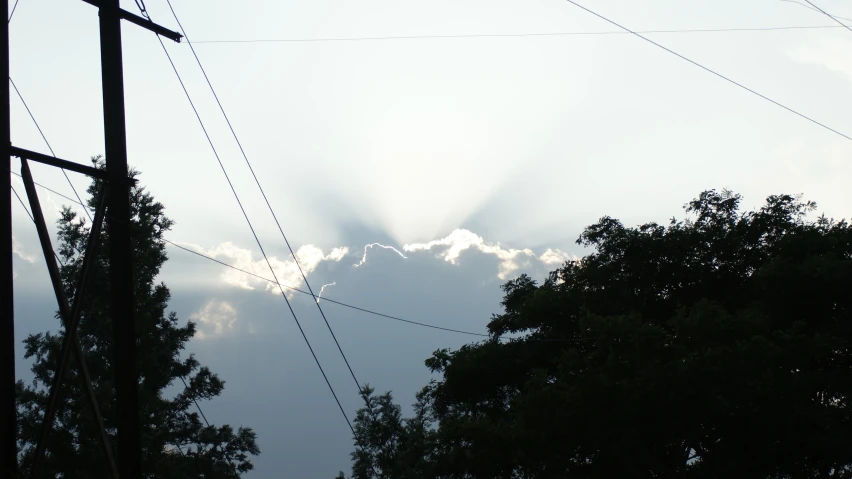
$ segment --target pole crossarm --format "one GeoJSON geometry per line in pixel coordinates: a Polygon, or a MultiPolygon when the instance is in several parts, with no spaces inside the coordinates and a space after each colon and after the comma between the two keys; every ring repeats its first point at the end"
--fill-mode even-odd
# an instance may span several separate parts
{"type": "MultiPolygon", "coordinates": [[[[12,146],[8,148],[11,156],[17,157],[23,160],[29,160],[45,164],[67,170],[83,174],[102,180],[109,180],[108,173],[104,170],[57,158],[47,155],[16,147],[12,146]]],[[[137,181],[128,177],[127,181],[132,184],[137,181]]]]}
{"type": "MultiPolygon", "coordinates": [[[[149,20],[119,8],[118,10],[118,14],[121,19],[125,20],[149,30],[161,36],[165,37],[178,43],[181,41],[182,35],[159,25],[149,20]]],[[[84,2],[102,9],[111,8],[108,4],[104,4],[97,0],[83,0],[84,2]]]]}
{"type": "Polygon", "coordinates": [[[26,159],[23,159],[21,173],[51,281],[65,328],[65,335],[60,355],[60,362],[49,393],[48,407],[43,420],[42,431],[36,446],[32,472],[35,479],[39,479],[40,467],[58,407],[58,400],[62,384],[68,365],[68,357],[72,351],[80,374],[87,402],[99,433],[99,439],[113,478],[118,479],[118,470],[115,463],[109,438],[106,432],[83,351],[76,336],[76,332],[82,312],[82,299],[91,275],[92,264],[96,259],[106,204],[106,188],[101,195],[87,243],[87,247],[76,289],[73,304],[69,306],[57,264],[31,172],[26,159]]]}

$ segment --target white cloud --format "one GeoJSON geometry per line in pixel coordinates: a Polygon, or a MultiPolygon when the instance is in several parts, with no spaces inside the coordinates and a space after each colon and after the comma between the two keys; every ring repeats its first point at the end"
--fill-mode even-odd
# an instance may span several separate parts
{"type": "Polygon", "coordinates": [[[336,285],[336,281],[328,284],[324,284],[321,288],[316,298],[316,302],[319,303],[320,300],[324,291],[327,287],[334,286],[336,285]]]}
{"type": "Polygon", "coordinates": [[[211,300],[198,311],[190,315],[189,319],[197,323],[198,327],[196,337],[202,340],[221,336],[233,330],[238,318],[237,310],[230,303],[223,301],[211,300]]]}
{"type": "Polygon", "coordinates": [[[32,264],[36,262],[36,256],[30,254],[24,251],[17,239],[13,235],[12,241],[12,245],[13,253],[18,256],[22,260],[32,264]]]}
{"type": "Polygon", "coordinates": [[[788,56],[793,60],[800,63],[818,65],[832,71],[841,73],[847,76],[847,79],[852,80],[852,60],[848,54],[849,49],[852,47],[852,40],[840,37],[830,37],[821,36],[815,37],[811,41],[804,45],[788,51],[788,56]]]}
{"type": "Polygon", "coordinates": [[[358,267],[362,265],[366,262],[367,256],[367,250],[374,247],[378,247],[391,250],[395,252],[404,259],[407,259],[405,255],[394,247],[385,245],[378,243],[373,243],[365,245],[363,254],[362,258],[358,263],[354,264],[354,267],[358,267]]]}
{"type": "MultiPolygon", "coordinates": [[[[326,261],[337,262],[341,261],[349,252],[347,247],[334,248],[326,255],[321,248],[314,245],[304,245],[295,252],[299,265],[289,258],[282,261],[273,256],[269,256],[269,265],[262,257],[255,260],[251,251],[227,242],[210,249],[206,249],[198,245],[183,243],[181,245],[220,260],[235,267],[257,275],[263,278],[273,279],[270,270],[270,265],[280,283],[286,287],[295,288],[299,287],[303,281],[299,266],[306,276],[311,274],[321,263],[326,261]]],[[[268,291],[279,293],[278,286],[260,278],[251,276],[233,269],[223,270],[221,277],[226,284],[245,289],[254,289],[258,286],[262,286],[268,291]]]]}
{"type": "Polygon", "coordinates": [[[572,255],[558,249],[552,249],[548,248],[539,258],[542,263],[549,266],[559,266],[568,261],[573,261],[579,259],[576,255],[572,255]]]}
{"type": "MultiPolygon", "coordinates": [[[[375,248],[387,249],[407,260],[406,253],[433,252],[436,258],[458,265],[463,252],[470,250],[495,257],[498,261],[497,278],[505,280],[526,269],[533,274],[543,266],[554,267],[579,258],[559,249],[549,248],[539,255],[529,248],[517,249],[505,247],[499,243],[489,242],[467,229],[456,229],[445,237],[425,243],[406,244],[401,249],[378,243],[365,244],[361,259],[353,267],[365,265],[368,250],[375,248]]],[[[278,286],[261,278],[273,279],[269,267],[263,258],[256,259],[250,250],[226,242],[209,249],[184,242],[183,246],[255,275],[256,277],[234,269],[223,269],[220,278],[229,286],[252,290],[259,288],[279,295],[278,286]]],[[[347,247],[334,248],[327,253],[315,245],[304,245],[295,252],[303,272],[308,276],[324,262],[339,262],[350,253],[347,247]]],[[[285,287],[285,293],[291,296],[294,292],[286,288],[303,288],[304,282],[297,264],[290,258],[283,260],[270,256],[269,261],[279,282],[285,287]]],[[[317,302],[328,287],[335,286],[336,282],[322,285],[317,295],[317,302]]]]}
{"type": "Polygon", "coordinates": [[[498,243],[486,243],[483,238],[466,229],[457,229],[444,238],[420,244],[406,244],[402,249],[407,252],[428,251],[434,248],[442,250],[436,255],[453,264],[458,264],[459,259],[462,252],[469,249],[477,250],[485,254],[493,255],[501,260],[498,273],[499,279],[506,279],[513,273],[519,269],[529,265],[529,259],[536,257],[531,249],[506,249],[498,243]]]}
{"type": "MultiPolygon", "coordinates": [[[[57,218],[61,217],[62,208],[63,202],[55,200],[50,192],[40,189],[38,192],[38,197],[43,213],[48,217],[51,213],[57,218]]],[[[27,212],[30,210],[29,200],[26,194],[26,189],[22,180],[17,177],[13,177],[13,181],[17,183],[18,188],[15,189],[21,197],[22,200],[26,205],[27,212]]],[[[79,209],[78,205],[72,204],[71,206],[75,209],[79,209]]],[[[15,206],[21,206],[20,204],[15,206]]]]}

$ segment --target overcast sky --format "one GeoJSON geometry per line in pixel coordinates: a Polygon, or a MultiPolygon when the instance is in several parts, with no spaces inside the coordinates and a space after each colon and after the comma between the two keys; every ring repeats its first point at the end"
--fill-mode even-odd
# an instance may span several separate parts
{"type": "MultiPolygon", "coordinates": [[[[499,307],[501,282],[526,272],[539,279],[565,259],[586,253],[573,243],[584,226],[607,214],[630,224],[682,217],[682,205],[706,188],[729,188],[743,194],[750,208],[772,193],[802,193],[830,217],[849,217],[852,142],[779,108],[631,35],[585,35],[205,44],[201,41],[595,32],[612,32],[617,28],[562,0],[274,1],[172,0],[203,63],[284,228],[309,273],[312,286],[328,297],[412,320],[480,332],[499,307]]],[[[211,422],[255,427],[263,451],[250,478],[329,478],[349,468],[350,434],[280,297],[264,283],[172,248],[161,278],[172,288],[171,310],[199,322],[201,333],[188,347],[227,382],[223,397],[202,405],[211,422]]],[[[129,159],[176,224],[168,239],[268,277],[256,245],[163,52],[151,33],[128,24],[123,28],[129,159]]],[[[59,157],[83,163],[103,151],[97,10],[83,1],[20,0],[11,27],[11,74],[59,157]]],[[[654,40],[839,131],[852,137],[852,32],[839,28],[738,32],[648,34],[654,40]]],[[[393,392],[405,407],[430,377],[422,362],[434,349],[458,346],[476,338],[412,326],[322,303],[360,381],[393,392]]],[[[582,4],[634,30],[711,29],[835,25],[819,13],[783,0],[644,1],[579,0],[582,4]]],[[[187,46],[166,42],[267,250],[287,284],[300,285],[292,262],[187,46]]],[[[31,222],[15,207],[17,336],[56,327],[52,298],[31,222]]],[[[350,416],[360,404],[355,387],[309,297],[294,297],[295,307],[350,416]]],[[[12,137],[16,146],[48,152],[13,92],[12,137]]],[[[34,166],[36,180],[70,195],[61,172],[34,166]]],[[[177,28],[164,0],[147,0],[147,8],[157,23],[177,28]]],[[[819,0],[824,10],[852,18],[852,8],[839,0],[819,0]]],[[[67,200],[42,192],[50,216],[67,200]]],[[[18,361],[19,376],[29,378],[27,362],[18,361]]],[[[71,174],[81,192],[88,182],[71,174]]]]}

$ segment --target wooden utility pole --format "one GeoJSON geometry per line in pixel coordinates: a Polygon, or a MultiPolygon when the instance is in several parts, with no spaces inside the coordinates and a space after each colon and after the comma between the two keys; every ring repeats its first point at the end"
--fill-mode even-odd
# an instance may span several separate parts
{"type": "MultiPolygon", "coordinates": [[[[17,473],[17,439],[15,389],[15,360],[12,233],[11,164],[9,151],[4,151],[0,156],[0,174],[3,178],[0,194],[0,478],[14,478],[17,473]]],[[[0,32],[0,77],[7,78],[6,86],[0,95],[0,118],[0,141],[4,150],[11,146],[10,117],[9,58],[9,32],[8,21],[3,23],[0,32]]],[[[0,0],[0,12],[3,18],[8,19],[9,12],[7,0],[0,0]]]]}
{"type": "Polygon", "coordinates": [[[141,478],[141,448],[139,432],[138,374],[136,368],[135,312],[132,248],[130,236],[130,184],[127,180],[128,170],[124,98],[120,9],[118,0],[102,0],[99,13],[103,108],[106,166],[112,192],[108,199],[107,210],[109,214],[107,222],[110,240],[109,257],[109,278],[111,290],[111,313],[113,332],[114,367],[116,394],[116,421],[118,428],[118,469],[120,478],[141,478]]]}

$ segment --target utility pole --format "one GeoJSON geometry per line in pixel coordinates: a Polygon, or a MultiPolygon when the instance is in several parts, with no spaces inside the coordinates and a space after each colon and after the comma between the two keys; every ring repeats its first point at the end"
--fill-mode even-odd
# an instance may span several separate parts
{"type": "Polygon", "coordinates": [[[121,32],[121,20],[125,19],[179,42],[181,35],[120,9],[120,0],[83,0],[99,7],[100,40],[106,168],[111,190],[107,205],[110,242],[109,261],[109,278],[111,289],[111,315],[113,331],[114,369],[116,389],[116,420],[118,432],[118,472],[122,479],[141,479],[141,451],[139,418],[138,376],[136,368],[136,343],[134,279],[131,234],[130,187],[128,174],[121,32]]]}
{"type": "Polygon", "coordinates": [[[119,16],[119,0],[101,0],[99,15],[103,106],[106,167],[112,192],[108,198],[107,210],[109,214],[107,222],[110,240],[109,257],[109,277],[111,292],[111,315],[114,339],[114,370],[116,390],[116,418],[118,429],[118,465],[119,475],[122,479],[141,478],[141,450],[139,424],[138,374],[136,368],[136,345],[135,312],[132,249],[129,227],[131,219],[130,210],[130,184],[127,180],[128,168],[126,145],[126,135],[121,34],[121,20],[119,16]]]}
{"type": "MultiPolygon", "coordinates": [[[[126,20],[179,43],[181,35],[120,8],[119,0],[82,0],[99,8],[99,14],[106,171],[12,146],[10,136],[10,94],[8,84],[2,96],[3,119],[0,128],[3,143],[0,157],[4,178],[2,188],[10,185],[10,190],[0,193],[0,479],[13,478],[17,476],[17,452],[15,391],[13,293],[10,156],[21,157],[23,177],[53,284],[66,328],[61,354],[62,358],[52,385],[41,436],[34,455],[33,473],[37,474],[39,465],[45,454],[45,439],[49,436],[57,406],[56,398],[61,390],[69,355],[74,355],[98,427],[106,461],[114,477],[122,479],[140,479],[142,474],[136,342],[134,282],[131,233],[131,212],[130,195],[133,181],[128,176],[121,34],[121,20],[126,20]],[[84,353],[75,337],[80,318],[82,294],[86,281],[87,264],[93,260],[87,248],[78,288],[72,305],[68,304],[53,256],[53,251],[27,161],[33,161],[85,174],[105,182],[110,192],[97,208],[96,220],[103,217],[105,207],[110,241],[109,255],[110,313],[113,332],[113,369],[116,389],[117,465],[113,465],[111,445],[104,427],[85,362],[84,353]]],[[[9,41],[8,22],[3,24],[0,66],[3,75],[9,78],[9,41]]],[[[90,245],[97,245],[100,221],[93,225],[89,240],[90,245]]],[[[0,0],[0,11],[8,18],[7,0],[0,0]]]]}
{"type": "Polygon", "coordinates": [[[9,54],[9,16],[8,1],[0,0],[0,11],[3,19],[7,19],[0,28],[0,77],[7,78],[6,86],[0,95],[0,118],[0,140],[3,150],[0,154],[0,173],[3,179],[0,194],[0,478],[14,478],[17,474],[17,442],[15,380],[15,350],[14,325],[12,228],[11,213],[11,162],[8,148],[11,144],[10,119],[9,54]]]}

